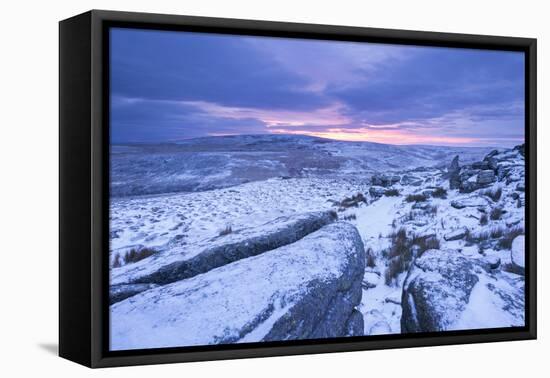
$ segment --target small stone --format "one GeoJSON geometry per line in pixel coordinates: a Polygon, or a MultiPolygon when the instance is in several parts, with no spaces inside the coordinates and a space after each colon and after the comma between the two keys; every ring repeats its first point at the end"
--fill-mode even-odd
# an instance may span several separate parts
{"type": "Polygon", "coordinates": [[[418,186],[422,184],[422,179],[421,181],[418,177],[411,175],[406,175],[408,174],[401,176],[401,181],[399,182],[403,185],[407,185],[418,186]]]}
{"type": "Polygon", "coordinates": [[[464,181],[460,184],[459,191],[462,193],[471,193],[481,188],[482,186],[481,184],[477,182],[468,181],[464,181]]]}
{"type": "Polygon", "coordinates": [[[462,228],[451,232],[445,235],[444,238],[447,241],[452,241],[459,240],[463,239],[468,233],[470,231],[466,228],[462,228]]]}
{"type": "Polygon", "coordinates": [[[495,256],[487,256],[486,259],[487,264],[489,265],[490,269],[496,269],[500,266],[501,262],[501,260],[499,257],[495,256]]]}
{"type": "Polygon", "coordinates": [[[386,190],[382,187],[371,186],[369,189],[369,193],[371,197],[375,198],[379,198],[383,196],[385,191],[386,190]]]}
{"type": "Polygon", "coordinates": [[[468,207],[483,207],[487,205],[488,201],[482,197],[478,196],[473,196],[465,198],[464,199],[451,201],[451,206],[454,208],[458,209],[462,209],[468,207]]]}
{"type": "Polygon", "coordinates": [[[480,172],[479,173],[477,177],[477,183],[481,185],[487,185],[492,183],[496,181],[496,177],[494,171],[489,169],[487,169],[480,172]]]}
{"type": "Polygon", "coordinates": [[[388,187],[400,182],[401,178],[400,176],[396,175],[386,175],[383,174],[379,175],[373,175],[371,179],[371,183],[372,185],[377,186],[388,187]]]}
{"type": "Polygon", "coordinates": [[[518,183],[516,187],[516,191],[525,192],[525,185],[521,183],[518,183]]]}

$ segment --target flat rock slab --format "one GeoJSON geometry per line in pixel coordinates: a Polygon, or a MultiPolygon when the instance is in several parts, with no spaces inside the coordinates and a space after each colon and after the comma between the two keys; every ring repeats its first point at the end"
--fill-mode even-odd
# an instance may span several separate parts
{"type": "Polygon", "coordinates": [[[112,272],[111,285],[128,284],[156,284],[163,285],[200,274],[235,261],[262,253],[294,242],[332,222],[336,219],[336,214],[331,211],[323,211],[297,214],[290,216],[280,217],[260,226],[205,240],[201,246],[189,246],[190,249],[198,249],[198,253],[188,253],[180,255],[154,256],[148,267],[147,260],[139,261],[139,267],[125,266],[112,272]]]}
{"type": "Polygon", "coordinates": [[[365,253],[361,238],[356,228],[348,223],[338,222],[326,226],[296,242],[268,252],[231,263],[197,276],[141,293],[111,306],[111,333],[110,346],[112,350],[170,347],[278,340],[307,339],[363,335],[363,318],[355,307],[360,303],[362,292],[361,287],[364,271],[365,253]]]}
{"type": "Polygon", "coordinates": [[[488,205],[488,200],[481,196],[473,196],[465,198],[464,199],[451,201],[451,206],[457,209],[462,209],[468,207],[482,207],[488,205]]]}
{"type": "Polygon", "coordinates": [[[464,238],[468,233],[469,232],[467,228],[460,228],[456,230],[455,230],[444,235],[444,239],[447,241],[451,241],[460,240],[464,238]]]}

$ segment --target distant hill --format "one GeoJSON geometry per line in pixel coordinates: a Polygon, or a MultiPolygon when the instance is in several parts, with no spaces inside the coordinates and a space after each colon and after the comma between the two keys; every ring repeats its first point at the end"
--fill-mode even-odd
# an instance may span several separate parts
{"type": "Polygon", "coordinates": [[[444,146],[394,145],[366,142],[349,142],[299,135],[279,135],[263,134],[258,135],[218,136],[197,138],[171,143],[145,144],[117,144],[111,146],[111,195],[115,197],[187,191],[200,191],[237,185],[247,182],[279,177],[343,177],[357,179],[365,179],[378,172],[399,171],[420,167],[447,166],[455,155],[459,155],[461,163],[478,160],[494,148],[486,147],[452,147],[444,146]]]}

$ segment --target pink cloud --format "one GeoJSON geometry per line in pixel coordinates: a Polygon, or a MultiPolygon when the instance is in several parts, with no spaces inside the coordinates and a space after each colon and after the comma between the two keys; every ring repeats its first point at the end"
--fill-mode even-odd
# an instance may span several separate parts
{"type": "Polygon", "coordinates": [[[322,126],[341,126],[350,124],[352,120],[342,113],[343,107],[340,103],[335,103],[327,107],[318,109],[314,111],[273,110],[241,107],[230,107],[208,102],[198,101],[186,101],[181,104],[193,106],[210,115],[217,117],[232,119],[257,119],[264,123],[268,128],[275,127],[297,127],[309,125],[322,126]]]}
{"type": "Polygon", "coordinates": [[[397,129],[393,130],[380,130],[368,128],[349,129],[343,128],[332,128],[322,131],[295,130],[291,129],[280,129],[270,130],[274,133],[285,134],[299,134],[346,141],[364,141],[400,145],[415,144],[459,145],[470,145],[477,142],[483,142],[476,138],[462,137],[448,137],[433,135],[423,135],[411,133],[397,129]]]}

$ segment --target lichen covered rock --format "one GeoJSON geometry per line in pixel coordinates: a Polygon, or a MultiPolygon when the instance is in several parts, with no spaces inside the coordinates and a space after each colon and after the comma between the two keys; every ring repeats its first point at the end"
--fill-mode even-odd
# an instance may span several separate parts
{"type": "Polygon", "coordinates": [[[478,281],[478,277],[475,273],[473,262],[462,256],[458,252],[450,250],[432,250],[427,251],[413,263],[403,286],[402,301],[403,312],[401,320],[401,326],[402,332],[429,332],[444,331],[453,326],[460,316],[461,312],[465,309],[471,292],[474,286],[478,281]]]}
{"type": "Polygon", "coordinates": [[[356,308],[360,303],[362,294],[361,285],[364,272],[365,252],[358,230],[349,223],[339,222],[324,227],[294,243],[259,255],[234,262],[197,276],[147,291],[117,303],[111,306],[111,350],[265,341],[341,337],[363,334],[363,318],[356,308]]]}

